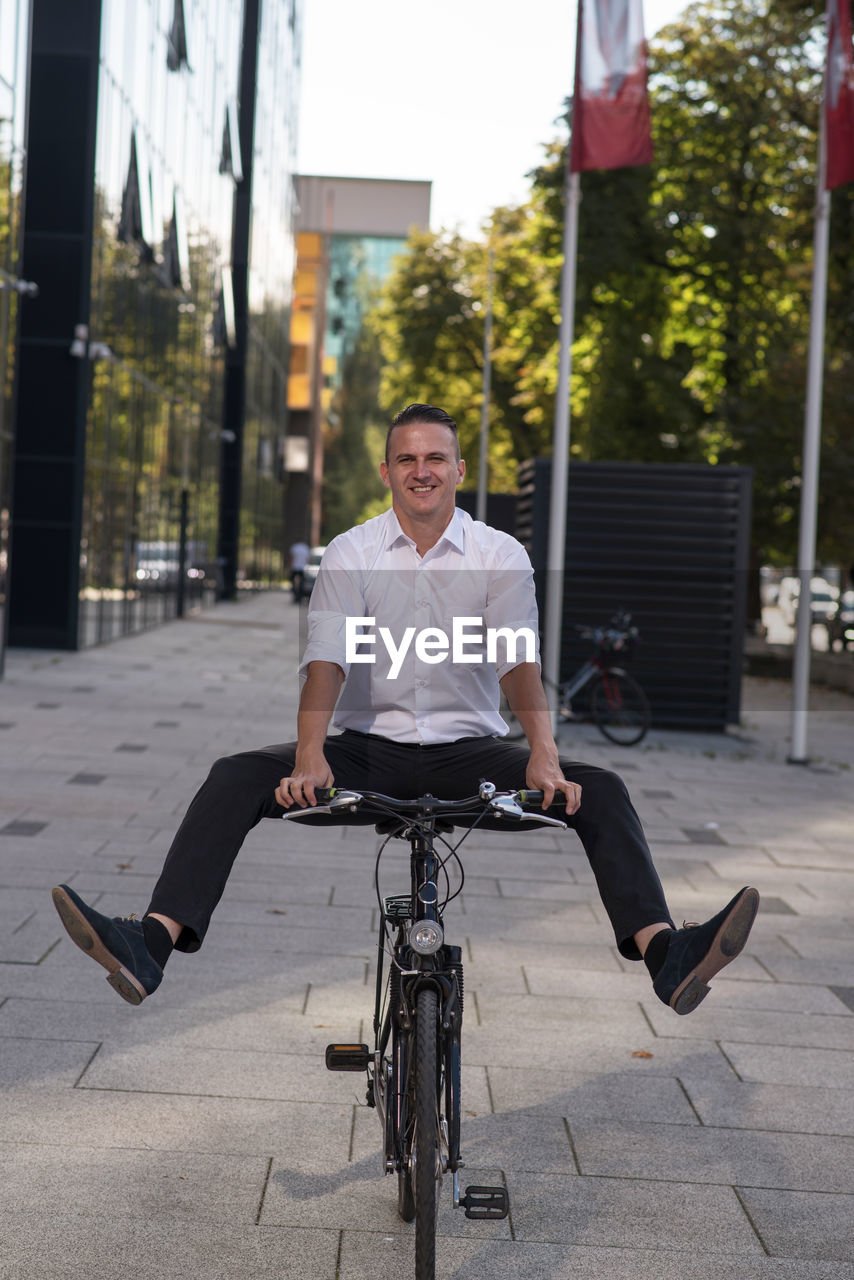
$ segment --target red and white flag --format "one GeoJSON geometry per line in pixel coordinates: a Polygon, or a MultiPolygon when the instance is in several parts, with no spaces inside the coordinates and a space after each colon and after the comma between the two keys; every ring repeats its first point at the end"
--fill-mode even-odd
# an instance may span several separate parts
{"type": "Polygon", "coordinates": [[[854,180],[854,66],[852,62],[852,36],[850,0],[827,0],[827,34],[828,42],[824,100],[826,119],[826,188],[831,189],[854,180]]]}
{"type": "MultiPolygon", "coordinates": [[[[646,41],[644,36],[642,0],[578,0],[578,27],[570,168],[571,172],[641,165],[653,161],[647,81],[646,41]]],[[[839,4],[848,4],[849,0],[834,0],[839,4]]]]}

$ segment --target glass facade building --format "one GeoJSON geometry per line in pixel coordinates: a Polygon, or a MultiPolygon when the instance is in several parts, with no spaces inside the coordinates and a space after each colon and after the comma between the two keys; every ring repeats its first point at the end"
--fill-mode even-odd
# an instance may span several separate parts
{"type": "Polygon", "coordinates": [[[16,358],[20,309],[32,295],[32,287],[21,275],[23,189],[25,156],[27,59],[29,35],[30,0],[3,0],[0,4],[0,673],[2,672],[6,633],[9,563],[12,448],[16,358]]]}
{"type": "Polygon", "coordinates": [[[95,644],[150,626],[243,584],[279,581],[283,575],[283,468],[293,243],[293,176],[299,65],[300,4],[286,0],[79,0],[74,25],[62,0],[33,0],[32,121],[33,170],[28,181],[24,256],[45,301],[22,336],[12,567],[11,633],[13,642],[70,648],[95,644]],[[55,154],[72,93],[86,120],[71,142],[78,205],[69,224],[47,200],[48,154],[55,154]],[[78,248],[72,259],[59,246],[72,237],[78,248]],[[86,85],[79,66],[89,60],[86,85]]]}

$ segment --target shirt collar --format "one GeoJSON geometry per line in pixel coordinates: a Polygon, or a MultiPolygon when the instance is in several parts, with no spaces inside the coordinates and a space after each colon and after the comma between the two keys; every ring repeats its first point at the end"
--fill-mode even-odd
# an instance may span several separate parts
{"type": "MultiPolygon", "coordinates": [[[[438,548],[444,541],[460,552],[464,553],[464,527],[463,514],[460,508],[455,507],[452,518],[436,545],[438,548]]],[[[390,549],[395,546],[404,543],[414,546],[414,542],[402,529],[396,514],[393,509],[389,509],[385,543],[385,549],[390,549]]]]}

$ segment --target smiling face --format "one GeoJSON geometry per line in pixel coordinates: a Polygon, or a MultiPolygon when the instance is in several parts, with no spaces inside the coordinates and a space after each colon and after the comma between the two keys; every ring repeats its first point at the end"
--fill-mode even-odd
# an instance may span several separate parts
{"type": "Polygon", "coordinates": [[[439,423],[413,422],[393,428],[389,440],[388,462],[381,463],[380,472],[384,483],[391,489],[393,506],[404,531],[413,536],[414,527],[435,526],[441,531],[452,518],[455,504],[455,490],[465,475],[465,463],[459,458],[457,437],[454,431],[439,423]]]}

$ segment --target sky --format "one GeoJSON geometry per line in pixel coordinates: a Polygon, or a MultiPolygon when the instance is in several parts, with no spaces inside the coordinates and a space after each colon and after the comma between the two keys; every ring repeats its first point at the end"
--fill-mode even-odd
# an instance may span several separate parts
{"type": "MultiPolygon", "coordinates": [[[[542,161],[544,145],[562,132],[558,121],[572,86],[576,18],[573,0],[375,0],[304,0],[302,80],[297,168],[303,174],[432,180],[431,227],[456,227],[473,237],[496,205],[523,202],[529,189],[525,175],[542,161]]],[[[644,0],[645,28],[647,37],[674,19],[685,6],[685,0],[644,0]]]]}

